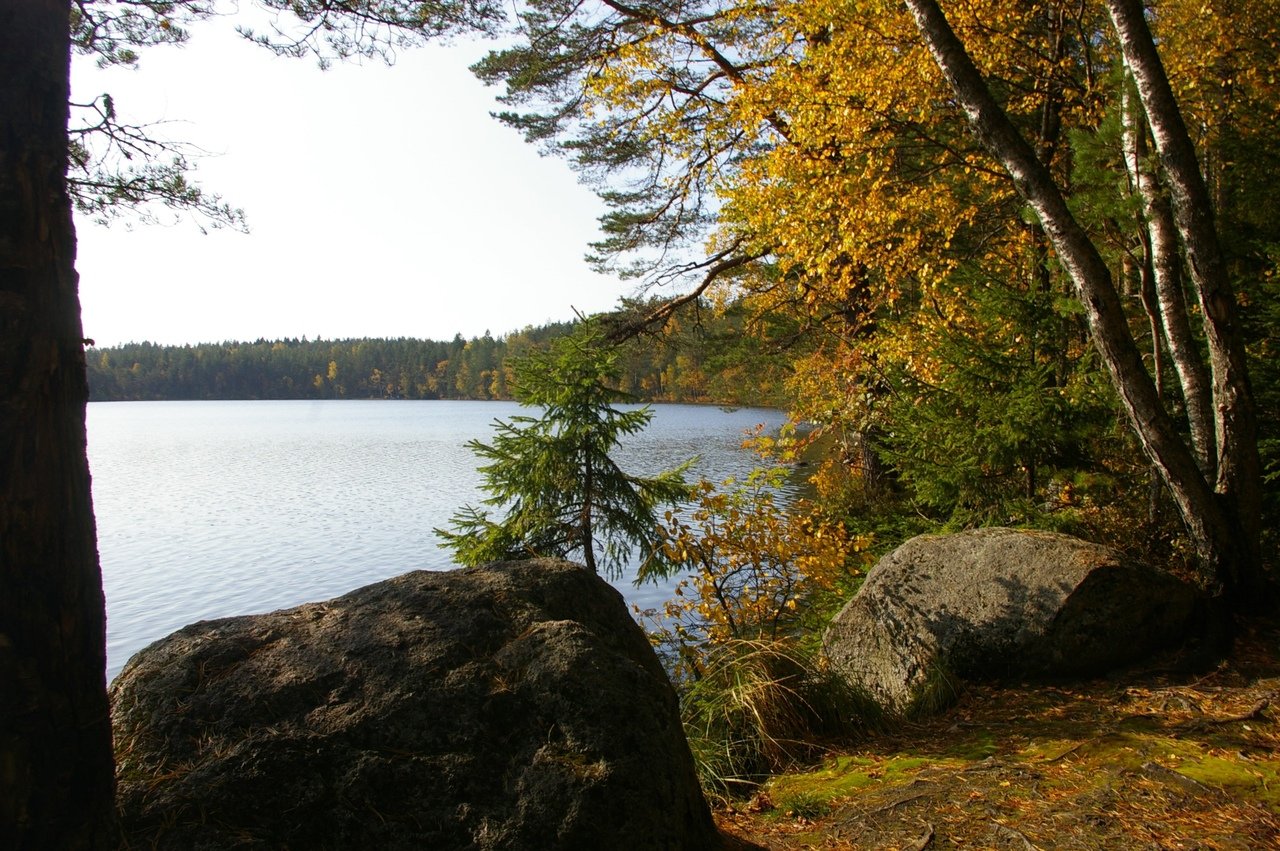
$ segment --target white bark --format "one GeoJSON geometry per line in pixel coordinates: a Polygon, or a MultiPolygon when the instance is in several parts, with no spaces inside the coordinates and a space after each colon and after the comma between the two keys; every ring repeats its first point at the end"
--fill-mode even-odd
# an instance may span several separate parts
{"type": "Polygon", "coordinates": [[[1215,488],[1238,537],[1230,561],[1221,565],[1228,583],[1250,596],[1261,591],[1262,580],[1259,547],[1261,504],[1261,470],[1258,456],[1256,414],[1247,373],[1244,345],[1238,330],[1235,299],[1215,226],[1212,204],[1195,151],[1147,23],[1142,0],[1106,0],[1126,65],[1136,84],[1149,123],[1172,202],[1174,219],[1188,262],[1192,284],[1201,306],[1210,359],[1217,452],[1215,488]]]}
{"type": "Polygon", "coordinates": [[[1156,177],[1146,165],[1147,152],[1145,124],[1126,86],[1122,96],[1122,119],[1124,159],[1133,185],[1142,203],[1159,321],[1182,392],[1194,451],[1200,468],[1209,482],[1216,478],[1217,451],[1209,375],[1193,335],[1183,287],[1182,260],[1171,207],[1156,177]]]}
{"type": "Polygon", "coordinates": [[[1056,182],[992,96],[990,90],[934,0],[905,0],[926,43],[968,119],[975,137],[1005,168],[1017,188],[1042,223],[1058,257],[1077,290],[1093,340],[1121,398],[1134,431],[1166,483],[1199,552],[1214,576],[1235,587],[1240,565],[1238,527],[1229,520],[1161,402],[1128,327],[1123,307],[1108,267],[1093,242],[1073,216],[1056,182]]]}

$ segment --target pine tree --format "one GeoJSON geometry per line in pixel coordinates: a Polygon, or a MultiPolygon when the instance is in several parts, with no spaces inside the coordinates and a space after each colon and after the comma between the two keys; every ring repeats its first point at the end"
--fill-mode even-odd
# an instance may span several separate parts
{"type": "Polygon", "coordinates": [[[589,322],[580,333],[555,341],[551,347],[514,362],[515,398],[525,406],[541,408],[540,416],[522,415],[495,422],[496,434],[491,444],[473,440],[467,445],[487,463],[479,469],[484,477],[485,505],[506,510],[501,520],[492,520],[488,511],[467,505],[452,517],[452,531],[436,530],[461,563],[469,565],[504,559],[544,556],[579,557],[591,571],[618,575],[636,549],[641,555],[640,579],[664,571],[662,550],[657,533],[657,508],[688,498],[691,492],[683,477],[692,460],[650,478],[625,473],[610,456],[623,437],[640,432],[653,417],[650,408],[622,409],[615,406],[631,398],[615,388],[620,375],[617,351],[605,346],[602,333],[589,322]]]}

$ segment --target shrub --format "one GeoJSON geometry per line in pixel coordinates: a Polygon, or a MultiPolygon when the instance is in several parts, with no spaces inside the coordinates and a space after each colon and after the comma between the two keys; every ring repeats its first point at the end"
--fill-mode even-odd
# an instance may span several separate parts
{"type": "Polygon", "coordinates": [[[705,655],[701,676],[685,685],[682,697],[682,718],[704,788],[712,794],[732,798],[751,791],[770,775],[821,753],[822,742],[880,725],[882,715],[874,702],[783,640],[734,640],[719,643],[705,655]]]}
{"type": "Polygon", "coordinates": [[[860,579],[868,540],[847,536],[843,525],[821,516],[811,505],[800,500],[784,510],[775,498],[782,472],[756,473],[741,486],[719,491],[705,482],[699,486],[697,503],[686,515],[668,514],[663,532],[666,561],[690,571],[661,613],[649,612],[652,639],[665,658],[681,693],[684,724],[705,788],[714,795],[733,796],[749,790],[771,774],[816,754],[822,742],[879,723],[879,709],[819,663],[803,636],[820,632],[835,600],[860,579]]]}

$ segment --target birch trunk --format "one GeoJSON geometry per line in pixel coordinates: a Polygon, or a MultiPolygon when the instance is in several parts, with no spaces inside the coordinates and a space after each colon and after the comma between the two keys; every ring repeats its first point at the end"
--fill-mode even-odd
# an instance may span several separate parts
{"type": "Polygon", "coordinates": [[[1244,600],[1259,600],[1264,589],[1259,546],[1262,485],[1258,453],[1256,415],[1247,373],[1244,346],[1237,327],[1235,300],[1215,225],[1211,200],[1195,151],[1149,29],[1141,0],[1106,0],[1127,67],[1134,80],[1149,123],[1172,202],[1174,221],[1185,251],[1192,283],[1201,306],[1210,359],[1217,452],[1215,488],[1224,512],[1235,528],[1235,550],[1219,566],[1227,583],[1244,600]]]}
{"type": "Polygon", "coordinates": [[[1160,325],[1179,383],[1186,410],[1193,448],[1200,468],[1208,481],[1215,481],[1217,458],[1215,427],[1210,387],[1210,377],[1194,338],[1183,287],[1182,263],[1172,209],[1155,176],[1146,165],[1146,129],[1126,87],[1122,95],[1122,116],[1124,157],[1131,180],[1142,204],[1160,325]]]}
{"type": "MultiPolygon", "coordinates": [[[[1239,591],[1240,527],[1229,520],[1161,402],[1128,327],[1120,298],[1109,270],[1093,242],[1072,215],[1057,184],[990,93],[988,87],[934,0],[905,0],[925,42],[965,114],[978,141],[1006,168],[1016,187],[1043,224],[1058,257],[1077,290],[1093,340],[1119,394],[1134,431],[1163,478],[1208,570],[1232,592],[1239,591]]],[[[1252,552],[1258,551],[1255,535],[1252,552]]]]}

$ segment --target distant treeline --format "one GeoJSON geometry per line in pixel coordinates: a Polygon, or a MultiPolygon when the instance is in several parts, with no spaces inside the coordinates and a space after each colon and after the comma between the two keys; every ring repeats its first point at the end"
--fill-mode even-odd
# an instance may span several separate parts
{"type": "MultiPolygon", "coordinates": [[[[495,337],[488,334],[467,341],[458,335],[448,342],[416,339],[265,340],[169,346],[143,342],[87,350],[90,397],[93,401],[209,400],[226,399],[506,399],[511,397],[509,360],[570,331],[573,323],[555,323],[495,337]]],[[[723,404],[775,404],[780,402],[786,359],[765,353],[740,327],[740,318],[732,312],[727,315],[700,317],[696,325],[682,326],[675,321],[661,341],[648,338],[623,344],[623,389],[646,401],[705,402],[723,404]]]]}

